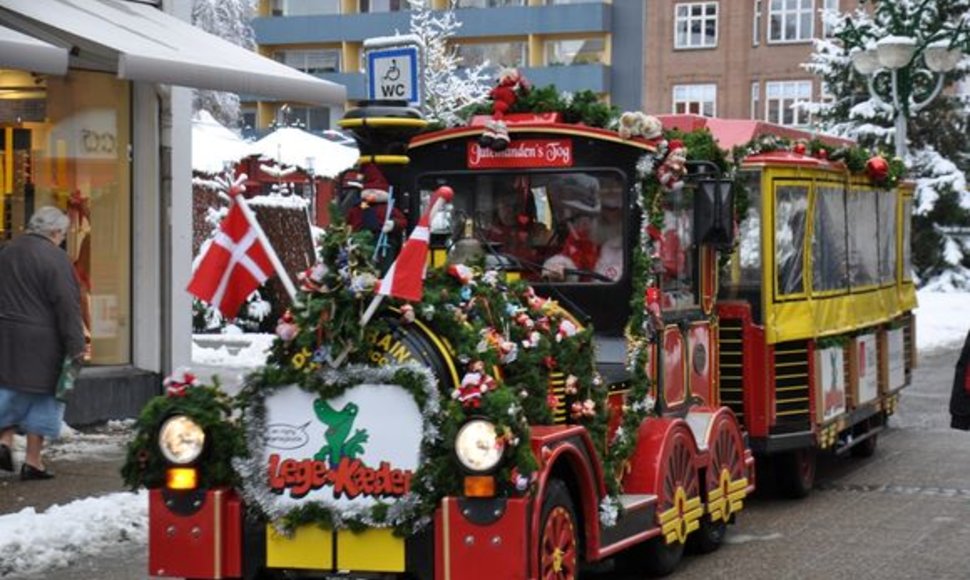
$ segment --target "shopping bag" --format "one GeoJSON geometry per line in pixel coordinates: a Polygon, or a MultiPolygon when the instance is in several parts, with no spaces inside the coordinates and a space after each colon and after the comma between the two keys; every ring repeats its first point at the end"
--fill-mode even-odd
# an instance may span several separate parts
{"type": "Polygon", "coordinates": [[[61,370],[56,387],[55,398],[60,401],[66,401],[67,397],[73,391],[78,376],[80,372],[80,364],[74,357],[66,356],[63,361],[61,370]]]}

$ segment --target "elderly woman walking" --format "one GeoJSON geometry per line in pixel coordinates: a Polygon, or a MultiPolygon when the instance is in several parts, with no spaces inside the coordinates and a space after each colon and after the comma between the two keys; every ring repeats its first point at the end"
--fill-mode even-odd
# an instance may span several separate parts
{"type": "Polygon", "coordinates": [[[57,383],[66,357],[80,361],[85,350],[79,288],[69,256],[59,246],[64,241],[69,225],[69,218],[57,208],[48,206],[38,209],[30,218],[26,232],[0,249],[0,469],[13,471],[12,445],[15,432],[27,434],[26,456],[20,471],[21,480],[48,479],[54,475],[46,469],[41,456],[44,438],[53,439],[59,435],[65,405],[56,398],[57,383]]]}

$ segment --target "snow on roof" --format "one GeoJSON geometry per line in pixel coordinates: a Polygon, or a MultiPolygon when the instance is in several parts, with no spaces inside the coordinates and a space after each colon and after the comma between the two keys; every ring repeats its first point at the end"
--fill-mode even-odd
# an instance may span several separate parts
{"type": "Polygon", "coordinates": [[[226,162],[236,162],[248,156],[250,152],[250,144],[237,134],[215,120],[209,112],[202,110],[197,113],[192,121],[192,167],[194,171],[213,174],[220,173],[224,170],[226,162]]]}
{"type": "Polygon", "coordinates": [[[281,127],[251,145],[250,152],[272,159],[283,165],[296,166],[305,169],[311,168],[316,175],[326,177],[333,177],[354,165],[359,157],[358,149],[336,143],[330,139],[316,135],[295,127],[281,127]]]}

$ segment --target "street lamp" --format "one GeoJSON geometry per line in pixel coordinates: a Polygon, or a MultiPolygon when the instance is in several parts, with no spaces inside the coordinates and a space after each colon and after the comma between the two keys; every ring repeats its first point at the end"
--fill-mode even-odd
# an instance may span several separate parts
{"type": "Polygon", "coordinates": [[[896,156],[905,161],[907,152],[907,121],[909,116],[922,110],[939,95],[943,88],[945,73],[954,69],[963,56],[961,50],[952,47],[950,40],[939,40],[920,47],[915,38],[903,36],[887,36],[870,45],[865,49],[855,49],[850,55],[854,68],[868,80],[868,87],[871,97],[882,104],[888,100],[880,95],[877,86],[877,77],[884,73],[890,75],[891,101],[895,118],[895,142],[896,156]],[[921,76],[927,79],[927,86],[933,85],[932,90],[920,101],[914,81],[921,76]],[[921,56],[924,67],[918,63],[921,56]]]}

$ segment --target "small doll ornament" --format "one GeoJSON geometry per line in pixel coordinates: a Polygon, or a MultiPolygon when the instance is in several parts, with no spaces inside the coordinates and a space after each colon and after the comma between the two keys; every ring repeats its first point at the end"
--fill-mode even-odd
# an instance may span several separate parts
{"type": "Polygon", "coordinates": [[[507,126],[504,120],[505,115],[517,101],[519,93],[527,93],[530,87],[528,83],[518,70],[513,68],[507,68],[500,71],[497,85],[489,92],[489,97],[492,101],[492,117],[486,124],[485,132],[479,137],[479,144],[483,147],[489,148],[495,151],[504,151],[508,146],[510,141],[507,126]]]}
{"type": "Polygon", "coordinates": [[[286,310],[278,322],[275,330],[278,337],[285,342],[290,342],[296,337],[299,332],[299,327],[296,323],[290,310],[286,310]]]}
{"type": "Polygon", "coordinates": [[[674,139],[668,143],[669,151],[664,161],[657,170],[657,178],[661,186],[668,192],[676,192],[683,188],[684,183],[683,178],[686,173],[687,150],[682,141],[674,139]]]}
{"type": "Polygon", "coordinates": [[[349,208],[346,218],[348,224],[353,231],[368,230],[376,236],[382,232],[387,233],[395,231],[402,232],[406,226],[406,217],[395,205],[388,216],[388,202],[390,198],[389,184],[378,166],[373,163],[365,163],[361,169],[361,173],[364,177],[360,194],[360,203],[349,208]]]}

